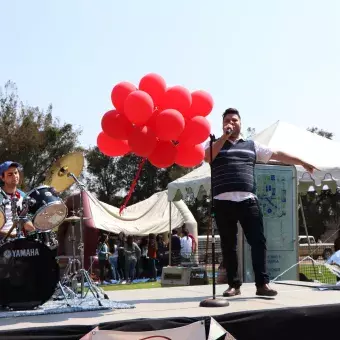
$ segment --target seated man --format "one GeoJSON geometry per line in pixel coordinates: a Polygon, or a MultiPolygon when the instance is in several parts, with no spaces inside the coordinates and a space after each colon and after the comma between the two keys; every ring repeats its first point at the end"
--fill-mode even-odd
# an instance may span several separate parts
{"type": "MultiPolygon", "coordinates": [[[[13,226],[12,204],[16,204],[16,208],[19,215],[22,210],[22,205],[25,193],[17,188],[20,180],[20,174],[18,170],[21,166],[18,162],[6,161],[0,165],[0,177],[3,183],[1,190],[1,194],[3,201],[1,202],[4,208],[6,219],[6,223],[0,229],[0,239],[4,238],[13,226]]],[[[36,230],[35,229],[31,221],[29,221],[24,224],[24,230],[30,231],[36,230]]],[[[16,231],[17,230],[13,229],[9,237],[16,237],[16,231]]]]}

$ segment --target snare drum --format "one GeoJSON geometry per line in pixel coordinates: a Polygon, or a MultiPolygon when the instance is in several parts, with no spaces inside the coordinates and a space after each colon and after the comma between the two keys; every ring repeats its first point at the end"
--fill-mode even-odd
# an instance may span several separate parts
{"type": "Polygon", "coordinates": [[[34,203],[30,205],[28,212],[30,214],[33,216],[32,220],[33,224],[38,230],[47,231],[52,229],[60,225],[66,217],[68,212],[65,204],[57,194],[54,188],[47,186],[43,185],[33,189],[26,195],[30,198],[32,198],[34,203]]]}

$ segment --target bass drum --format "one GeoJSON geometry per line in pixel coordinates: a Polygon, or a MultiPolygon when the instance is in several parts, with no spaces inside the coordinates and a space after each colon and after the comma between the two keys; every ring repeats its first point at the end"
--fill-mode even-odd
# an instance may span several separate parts
{"type": "Polygon", "coordinates": [[[17,310],[24,310],[33,309],[38,306],[43,304],[51,298],[56,288],[59,278],[59,267],[53,253],[47,246],[40,242],[30,240],[24,239],[17,239],[4,243],[0,248],[0,305],[6,307],[17,310]]]}

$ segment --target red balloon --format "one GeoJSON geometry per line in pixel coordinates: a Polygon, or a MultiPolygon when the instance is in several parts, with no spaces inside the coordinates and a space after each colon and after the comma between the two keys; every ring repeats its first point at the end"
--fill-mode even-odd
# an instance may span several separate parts
{"type": "Polygon", "coordinates": [[[128,95],[125,101],[124,111],[127,118],[133,123],[139,126],[143,126],[151,117],[153,113],[154,105],[153,101],[150,95],[143,91],[138,90],[133,92],[128,95]]]}
{"type": "Polygon", "coordinates": [[[148,126],[152,131],[156,132],[156,126],[157,118],[160,113],[161,112],[157,109],[155,109],[153,114],[150,119],[146,122],[146,126],[148,126]]]}
{"type": "Polygon", "coordinates": [[[193,118],[186,120],[186,122],[185,127],[183,132],[180,136],[178,140],[181,143],[189,144],[193,145],[202,143],[208,138],[210,134],[211,128],[210,124],[207,119],[201,116],[197,116],[193,118]]]}
{"type": "Polygon", "coordinates": [[[161,140],[176,140],[180,135],[183,131],[185,126],[185,121],[181,113],[176,110],[172,109],[168,109],[161,112],[157,115],[156,124],[156,133],[157,137],[161,140]]]}
{"type": "Polygon", "coordinates": [[[104,133],[112,138],[126,140],[132,131],[133,127],[130,121],[126,118],[124,114],[120,114],[115,110],[110,110],[103,115],[101,122],[102,129],[104,133]]]}
{"type": "Polygon", "coordinates": [[[154,73],[150,73],[150,74],[145,75],[141,80],[139,84],[139,90],[145,91],[146,92],[151,96],[153,100],[155,105],[161,104],[160,103],[166,91],[166,83],[164,79],[159,75],[154,73]]]}
{"type": "Polygon", "coordinates": [[[193,167],[200,164],[204,159],[205,154],[205,150],[201,144],[195,145],[181,144],[181,143],[176,146],[177,148],[176,164],[177,164],[184,167],[193,167]]]}
{"type": "Polygon", "coordinates": [[[132,152],[133,152],[138,156],[144,157],[148,157],[154,150],[157,144],[157,140],[156,136],[152,131],[151,129],[145,126],[143,129],[138,128],[134,128],[128,140],[128,143],[130,147],[132,152]]]}
{"type": "Polygon", "coordinates": [[[192,101],[191,94],[189,90],[181,86],[176,86],[169,88],[165,93],[162,102],[162,107],[165,109],[173,109],[177,110],[181,112],[186,112],[190,107],[192,103],[192,101]]]}
{"type": "Polygon", "coordinates": [[[158,141],[156,147],[149,157],[149,159],[150,163],[159,168],[165,168],[170,166],[174,164],[176,156],[177,150],[175,145],[170,141],[158,141]]]}
{"type": "Polygon", "coordinates": [[[114,157],[117,156],[122,156],[129,152],[130,148],[126,140],[122,140],[114,139],[108,136],[103,132],[100,132],[97,138],[97,145],[100,151],[105,155],[114,157]]]}
{"type": "Polygon", "coordinates": [[[119,82],[112,90],[111,95],[111,99],[112,103],[117,110],[121,113],[125,112],[124,111],[124,104],[127,97],[130,93],[137,90],[137,89],[132,83],[126,82],[119,82]]]}
{"type": "Polygon", "coordinates": [[[200,90],[199,90],[197,91],[196,91],[191,94],[192,98],[192,104],[190,110],[192,117],[195,116],[201,116],[205,117],[210,114],[212,110],[214,105],[212,96],[208,93],[204,91],[200,90]]]}

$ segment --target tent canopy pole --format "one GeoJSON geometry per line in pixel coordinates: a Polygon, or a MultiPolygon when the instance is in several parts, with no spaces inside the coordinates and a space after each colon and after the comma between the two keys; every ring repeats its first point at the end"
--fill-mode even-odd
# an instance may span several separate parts
{"type": "Polygon", "coordinates": [[[172,201],[169,201],[169,266],[171,266],[171,261],[172,245],[172,241],[171,243],[172,235],[172,231],[171,220],[171,216],[172,210],[171,212],[172,205],[172,201]]]}

